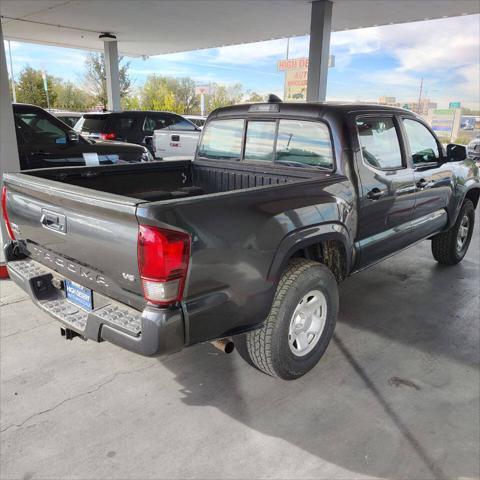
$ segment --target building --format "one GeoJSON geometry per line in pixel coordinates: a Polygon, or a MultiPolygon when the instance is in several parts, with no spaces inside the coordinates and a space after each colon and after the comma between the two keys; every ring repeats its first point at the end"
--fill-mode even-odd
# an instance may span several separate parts
{"type": "Polygon", "coordinates": [[[381,96],[380,98],[379,96],[378,103],[381,105],[386,105],[395,106],[397,105],[396,98],[397,97],[387,96],[381,96]]]}

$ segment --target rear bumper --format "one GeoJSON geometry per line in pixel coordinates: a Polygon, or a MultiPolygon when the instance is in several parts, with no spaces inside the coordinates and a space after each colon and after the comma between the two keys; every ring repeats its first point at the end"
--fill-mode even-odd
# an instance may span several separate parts
{"type": "Polygon", "coordinates": [[[99,294],[95,293],[99,306],[91,311],[85,310],[67,300],[63,288],[63,282],[64,278],[54,271],[33,260],[28,259],[8,262],[7,266],[10,277],[18,286],[28,293],[35,304],[60,322],[64,328],[75,332],[85,339],[93,340],[98,342],[106,340],[126,349],[145,356],[155,356],[168,354],[182,349],[185,345],[185,331],[183,314],[181,308],[164,309],[148,306],[141,312],[99,294]]]}

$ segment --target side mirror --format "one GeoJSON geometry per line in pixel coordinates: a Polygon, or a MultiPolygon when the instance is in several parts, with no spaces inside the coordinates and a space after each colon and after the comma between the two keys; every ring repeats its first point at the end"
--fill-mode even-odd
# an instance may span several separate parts
{"type": "Polygon", "coordinates": [[[447,147],[447,161],[452,162],[462,161],[466,159],[467,157],[467,150],[465,146],[456,144],[448,144],[447,147]]]}
{"type": "Polygon", "coordinates": [[[69,130],[68,135],[68,139],[69,143],[78,143],[79,141],[79,135],[76,131],[72,130],[69,130]]]}

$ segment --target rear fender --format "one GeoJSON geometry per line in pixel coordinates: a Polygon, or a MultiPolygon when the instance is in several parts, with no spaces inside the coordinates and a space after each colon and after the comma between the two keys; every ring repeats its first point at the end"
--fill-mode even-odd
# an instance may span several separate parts
{"type": "Polygon", "coordinates": [[[339,223],[330,223],[313,226],[292,232],[283,238],[277,250],[269,270],[268,276],[268,280],[277,284],[289,261],[295,253],[311,245],[334,240],[339,241],[343,244],[346,255],[346,274],[348,275],[351,270],[351,266],[353,262],[352,256],[354,247],[349,234],[345,226],[339,223]]]}

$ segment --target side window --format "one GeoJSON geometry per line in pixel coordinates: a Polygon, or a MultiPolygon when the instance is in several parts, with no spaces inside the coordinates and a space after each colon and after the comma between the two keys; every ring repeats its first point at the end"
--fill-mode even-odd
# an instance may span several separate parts
{"type": "Polygon", "coordinates": [[[333,169],[333,155],[331,142],[328,128],[325,124],[318,122],[298,120],[280,120],[279,125],[276,152],[276,162],[288,164],[294,166],[315,166],[333,169]]]}
{"type": "Polygon", "coordinates": [[[248,121],[247,128],[244,159],[248,161],[273,161],[274,153],[274,143],[276,126],[276,122],[266,121],[248,121]]]}
{"type": "Polygon", "coordinates": [[[114,118],[113,123],[113,129],[117,131],[127,131],[131,129],[134,125],[135,123],[135,118],[132,116],[128,116],[122,115],[124,116],[117,116],[116,119],[113,115],[112,117],[114,118]]]}
{"type": "Polygon", "coordinates": [[[22,139],[24,144],[56,145],[63,145],[67,143],[67,134],[68,128],[65,124],[65,129],[63,129],[48,118],[47,116],[40,113],[25,113],[19,112],[14,114],[15,118],[15,124],[18,138],[19,135],[22,139]]]}
{"type": "Polygon", "coordinates": [[[169,128],[172,130],[191,131],[195,131],[196,129],[195,125],[186,119],[180,116],[176,115],[171,115],[170,124],[169,128]]]}
{"type": "Polygon", "coordinates": [[[403,167],[402,158],[398,135],[392,118],[386,117],[375,118],[369,117],[367,118],[360,118],[356,121],[359,140],[364,161],[374,167],[380,169],[398,169],[403,167]]]}
{"type": "Polygon", "coordinates": [[[404,119],[403,122],[407,136],[413,161],[414,164],[418,164],[436,162],[439,160],[440,156],[438,145],[435,139],[429,130],[419,122],[411,119],[404,119]]]}
{"type": "Polygon", "coordinates": [[[230,119],[228,120],[214,120],[208,123],[204,129],[201,142],[198,149],[198,156],[203,158],[223,160],[239,160],[241,154],[243,135],[244,119],[230,119]]]}
{"type": "Polygon", "coordinates": [[[164,116],[158,115],[150,114],[146,115],[143,128],[143,131],[150,134],[153,134],[154,130],[159,130],[167,128],[172,122],[172,120],[163,115],[164,116]]]}

